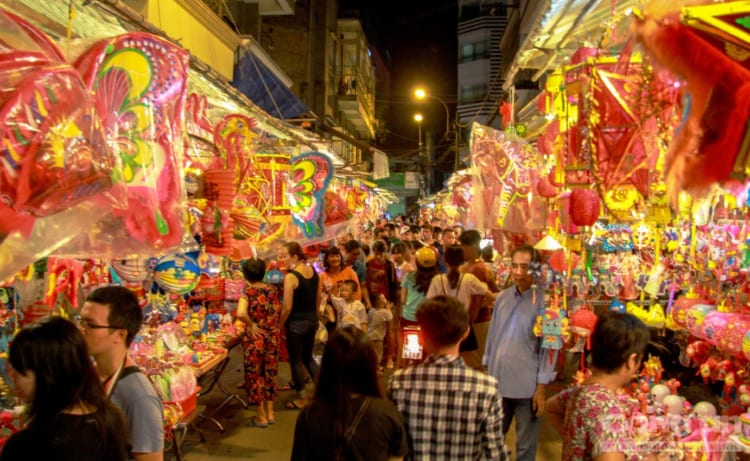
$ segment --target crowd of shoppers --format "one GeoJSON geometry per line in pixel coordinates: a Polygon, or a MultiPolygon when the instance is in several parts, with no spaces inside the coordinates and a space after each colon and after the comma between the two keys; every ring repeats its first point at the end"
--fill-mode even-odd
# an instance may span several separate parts
{"type": "MultiPolygon", "coordinates": [[[[517,430],[514,460],[535,460],[540,419],[545,413],[563,436],[563,461],[624,459],[632,445],[622,431],[612,431],[613,420],[624,428],[624,413],[615,394],[639,368],[648,339],[647,327],[629,314],[603,315],[592,334],[592,376],[584,383],[550,398],[546,386],[556,378],[555,364],[532,329],[546,299],[535,285],[529,268],[540,259],[534,247],[523,245],[511,251],[507,282],[499,280],[491,248],[481,248],[482,235],[475,230],[432,223],[411,226],[402,222],[381,223],[360,241],[350,234],[322,251],[319,270],[298,242],[281,242],[274,256],[284,273],[283,290],[264,282],[268,262],[252,257],[241,264],[246,283],[236,314],[246,327],[242,345],[245,370],[243,386],[256,412],[247,425],[260,428],[274,424],[274,404],[279,394],[278,369],[280,342],[285,337],[296,398],[285,403],[288,409],[300,409],[294,432],[292,460],[509,460],[505,439],[513,421],[517,430]],[[419,328],[425,352],[424,359],[405,368],[400,361],[404,327],[419,328]],[[324,325],[328,332],[320,366],[313,357],[317,335],[324,325]],[[380,381],[384,368],[396,367],[384,394],[380,381]]],[[[21,329],[9,349],[10,374],[28,409],[25,429],[11,437],[0,457],[0,461],[20,459],[98,459],[151,461],[163,459],[163,420],[161,402],[150,383],[127,355],[144,318],[135,295],[124,287],[101,287],[88,295],[75,324],[57,317],[21,329]]]]}

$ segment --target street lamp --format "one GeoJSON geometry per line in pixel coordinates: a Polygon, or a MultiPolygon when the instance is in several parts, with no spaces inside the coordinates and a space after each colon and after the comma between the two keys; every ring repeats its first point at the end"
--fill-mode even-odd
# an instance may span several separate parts
{"type": "Polygon", "coordinates": [[[427,93],[425,89],[420,87],[414,91],[414,95],[416,99],[422,101],[426,99],[430,99],[434,100],[438,102],[442,105],[445,110],[446,114],[446,127],[445,131],[446,133],[450,132],[450,112],[446,103],[441,99],[437,97],[427,93]]]}
{"type": "Polygon", "coordinates": [[[420,113],[415,113],[414,115],[414,119],[417,123],[418,125],[419,153],[420,157],[422,154],[422,136],[421,127],[423,119],[423,115],[420,113]]]}

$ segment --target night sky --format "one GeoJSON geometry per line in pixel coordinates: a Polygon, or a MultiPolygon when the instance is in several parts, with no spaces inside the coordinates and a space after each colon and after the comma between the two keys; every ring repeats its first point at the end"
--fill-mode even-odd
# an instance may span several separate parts
{"type": "MultiPolygon", "coordinates": [[[[390,68],[392,83],[392,93],[388,99],[376,94],[376,99],[390,101],[390,110],[385,116],[387,135],[381,145],[393,160],[400,158],[416,158],[418,143],[418,128],[412,117],[416,111],[424,114],[423,137],[427,130],[432,131],[436,140],[441,140],[445,130],[445,109],[437,102],[418,103],[412,98],[412,91],[419,84],[447,103],[452,119],[455,115],[457,62],[457,27],[458,13],[456,0],[341,0],[340,7],[342,14],[358,9],[369,42],[378,49],[381,55],[390,57],[390,68]]],[[[436,151],[439,156],[444,147],[438,145],[436,151]]]]}

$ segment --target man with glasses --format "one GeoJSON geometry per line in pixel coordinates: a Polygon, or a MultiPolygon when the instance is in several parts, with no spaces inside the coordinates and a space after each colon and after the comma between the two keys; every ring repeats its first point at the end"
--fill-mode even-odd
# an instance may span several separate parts
{"type": "Polygon", "coordinates": [[[532,333],[537,316],[544,310],[544,290],[532,287],[534,281],[529,271],[530,264],[539,259],[536,250],[527,244],[513,249],[511,256],[511,277],[515,284],[499,294],[496,300],[488,333],[486,347],[482,362],[488,369],[489,374],[497,379],[503,399],[503,434],[506,435],[515,416],[517,433],[516,454],[517,461],[534,461],[536,457],[536,448],[539,429],[546,399],[546,385],[555,379],[555,363],[549,359],[549,351],[541,348],[541,340],[532,333]]]}
{"type": "Polygon", "coordinates": [[[96,289],[88,295],[80,313],[76,320],[84,336],[90,353],[95,360],[97,369],[107,395],[123,412],[130,431],[131,459],[138,461],[163,461],[163,416],[162,403],[149,380],[138,368],[127,355],[129,347],[142,325],[143,315],[136,296],[126,288],[118,286],[108,286],[96,289]]]}

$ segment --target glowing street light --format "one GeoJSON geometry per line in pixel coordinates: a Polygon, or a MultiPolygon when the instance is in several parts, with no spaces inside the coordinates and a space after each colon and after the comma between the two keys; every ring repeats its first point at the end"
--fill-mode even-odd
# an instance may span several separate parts
{"type": "Polygon", "coordinates": [[[417,100],[422,101],[426,99],[432,99],[439,102],[445,110],[446,114],[446,127],[445,131],[446,133],[450,132],[450,112],[448,108],[446,103],[441,99],[428,93],[424,88],[419,87],[414,90],[414,95],[417,100]]]}

